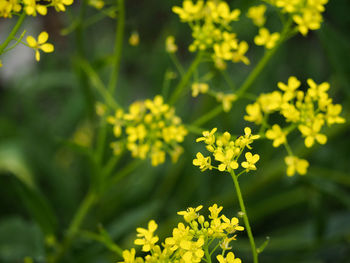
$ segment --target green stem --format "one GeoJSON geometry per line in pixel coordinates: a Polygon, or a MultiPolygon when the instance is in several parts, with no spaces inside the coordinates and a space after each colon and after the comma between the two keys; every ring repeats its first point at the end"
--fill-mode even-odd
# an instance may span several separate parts
{"type": "MultiPolygon", "coordinates": [[[[109,94],[113,97],[114,91],[117,85],[120,65],[122,49],[124,33],[125,21],[125,11],[124,0],[118,0],[118,9],[119,13],[118,14],[115,43],[115,52],[112,59],[113,63],[113,66],[108,87],[109,94]]],[[[98,135],[97,148],[97,162],[98,166],[101,166],[105,146],[105,142],[107,137],[107,124],[103,123],[98,135]]]]}
{"type": "MultiPolygon", "coordinates": [[[[293,21],[289,21],[291,22],[287,23],[282,31],[280,39],[276,44],[274,48],[266,52],[264,55],[244,82],[236,92],[237,98],[238,99],[243,96],[246,91],[250,88],[272,57],[276,52],[283,42],[289,37],[290,29],[293,21]]],[[[193,123],[195,125],[200,126],[206,122],[214,118],[221,113],[223,109],[221,105],[217,106],[217,107],[205,114],[193,123]]]]}
{"type": "Polygon", "coordinates": [[[124,0],[117,0],[118,6],[118,15],[116,32],[115,45],[114,54],[112,60],[113,62],[112,67],[113,65],[112,71],[110,76],[110,80],[108,85],[108,89],[112,95],[117,85],[119,73],[120,65],[122,50],[124,33],[125,21],[125,11],[124,0]]]}
{"type": "Polygon", "coordinates": [[[71,245],[73,239],[77,233],[87,214],[91,208],[95,203],[97,201],[97,197],[93,192],[89,192],[85,197],[79,207],[71,222],[66,234],[66,237],[63,242],[61,247],[52,261],[54,263],[59,261],[65,254],[71,245]]]}
{"type": "Polygon", "coordinates": [[[112,177],[108,180],[109,182],[107,186],[108,187],[115,185],[118,182],[127,175],[131,173],[133,171],[143,163],[143,160],[137,159],[135,159],[127,164],[125,167],[112,177]]]}
{"type": "Polygon", "coordinates": [[[20,28],[26,16],[25,12],[23,12],[20,16],[17,22],[12,30],[6,39],[0,46],[0,54],[1,56],[4,52],[4,51],[9,44],[15,36],[20,28]]]}
{"type": "Polygon", "coordinates": [[[212,263],[211,256],[208,250],[208,245],[206,245],[205,248],[205,255],[208,263],[212,263]]]}
{"type": "Polygon", "coordinates": [[[180,98],[190,79],[196,69],[200,63],[202,58],[203,54],[202,52],[198,52],[197,55],[186,73],[187,74],[184,74],[179,83],[176,87],[169,101],[169,104],[172,105],[180,98]]]}
{"type": "Polygon", "coordinates": [[[250,244],[252,251],[253,257],[253,261],[254,263],[258,263],[258,255],[253,235],[251,229],[248,217],[246,210],[241,192],[240,186],[239,185],[238,178],[232,170],[231,175],[231,176],[233,180],[236,191],[237,196],[239,201],[240,207],[243,213],[243,218],[247,232],[250,244]]]}

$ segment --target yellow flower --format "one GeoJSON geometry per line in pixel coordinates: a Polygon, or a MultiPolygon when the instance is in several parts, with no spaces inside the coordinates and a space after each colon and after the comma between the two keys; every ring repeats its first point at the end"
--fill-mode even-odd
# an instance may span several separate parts
{"type": "Polygon", "coordinates": [[[25,6],[24,9],[27,15],[37,16],[37,12],[41,15],[46,15],[47,13],[47,7],[43,5],[37,4],[36,0],[23,0],[24,6],[25,6]]]}
{"type": "Polygon", "coordinates": [[[159,240],[158,236],[154,236],[153,234],[157,228],[158,226],[154,220],[150,220],[148,224],[148,229],[140,228],[135,229],[138,231],[137,237],[140,237],[134,241],[134,244],[143,246],[142,249],[142,251],[147,252],[151,250],[158,241],[159,240]]]}
{"type": "Polygon", "coordinates": [[[182,256],[182,260],[186,263],[193,263],[200,262],[204,255],[204,250],[203,252],[202,247],[204,244],[204,239],[205,238],[201,237],[196,241],[182,240],[180,243],[180,247],[185,251],[186,251],[182,256]]]}
{"type": "Polygon", "coordinates": [[[310,88],[308,89],[307,94],[312,98],[316,100],[319,99],[321,99],[328,96],[327,92],[330,87],[330,85],[328,82],[324,82],[318,85],[311,79],[307,79],[307,82],[310,88]]]}
{"type": "Polygon", "coordinates": [[[250,62],[249,60],[245,55],[245,54],[248,50],[249,47],[247,42],[243,41],[241,41],[238,46],[238,50],[232,53],[232,61],[236,63],[240,62],[240,61],[247,65],[251,63],[250,62]]]}
{"type": "Polygon", "coordinates": [[[102,0],[89,0],[89,5],[99,10],[103,8],[105,6],[105,2],[102,0]]]}
{"type": "Polygon", "coordinates": [[[259,103],[254,103],[246,106],[246,109],[247,115],[244,116],[244,119],[250,122],[254,122],[256,124],[261,124],[263,117],[259,103]]]}
{"type": "Polygon", "coordinates": [[[196,159],[193,160],[193,165],[198,166],[199,166],[200,170],[203,171],[207,170],[208,169],[212,170],[211,162],[211,158],[209,157],[204,157],[199,151],[196,155],[196,159]]]}
{"type": "Polygon", "coordinates": [[[335,123],[345,123],[345,119],[344,118],[339,116],[342,110],[342,106],[339,104],[330,104],[329,106],[328,104],[326,115],[325,117],[328,125],[331,125],[335,123]]]}
{"type": "Polygon", "coordinates": [[[325,122],[321,119],[316,119],[309,125],[299,125],[298,128],[299,130],[305,138],[305,146],[309,148],[314,145],[315,139],[318,143],[323,144],[327,143],[327,139],[326,135],[319,133],[324,123],[325,122]]]}
{"type": "Polygon", "coordinates": [[[208,92],[209,88],[209,85],[206,83],[197,83],[197,82],[192,84],[192,95],[193,97],[197,97],[199,93],[203,93],[203,94],[208,92]]]}
{"type": "Polygon", "coordinates": [[[132,32],[132,33],[129,38],[129,44],[132,46],[138,46],[140,41],[139,35],[138,32],[132,32]]]}
{"type": "Polygon", "coordinates": [[[233,102],[237,99],[237,95],[235,94],[225,94],[222,92],[218,92],[216,95],[216,99],[219,101],[221,101],[223,106],[223,110],[226,112],[229,112],[231,110],[232,106],[232,102],[233,102]]]}
{"type": "Polygon", "coordinates": [[[250,144],[254,142],[253,141],[260,138],[260,135],[253,135],[250,128],[248,127],[247,126],[244,130],[245,134],[244,136],[240,136],[235,142],[235,145],[241,148],[247,147],[248,149],[252,149],[251,148],[250,144]]]}
{"type": "Polygon", "coordinates": [[[287,166],[287,175],[289,176],[293,176],[296,172],[301,175],[305,175],[307,173],[307,169],[309,165],[308,161],[303,159],[300,159],[294,156],[288,156],[286,157],[285,158],[285,162],[287,166]]]}
{"type": "Polygon", "coordinates": [[[210,219],[215,219],[219,217],[219,213],[221,212],[223,208],[221,205],[219,208],[217,204],[215,204],[208,208],[208,210],[209,210],[211,214],[209,216],[210,219]]]}
{"type": "Polygon", "coordinates": [[[228,149],[228,150],[224,152],[220,149],[220,150],[215,151],[214,156],[217,161],[221,162],[221,163],[218,167],[219,171],[229,171],[237,169],[239,165],[238,164],[236,160],[234,160],[235,155],[235,151],[232,149],[228,149]]]}
{"type": "Polygon", "coordinates": [[[316,30],[320,28],[322,20],[322,17],[319,12],[313,10],[305,9],[301,15],[294,15],[293,18],[294,22],[298,25],[298,29],[300,33],[306,36],[309,30],[316,30]]]}
{"type": "Polygon", "coordinates": [[[324,5],[328,3],[328,0],[307,0],[307,3],[308,7],[314,8],[315,9],[320,12],[324,12],[325,10],[325,9],[324,5]]]}
{"type": "Polygon", "coordinates": [[[221,256],[223,255],[219,255],[218,254],[217,259],[219,262],[220,263],[241,263],[241,259],[237,258],[235,258],[235,254],[234,256],[233,252],[229,252],[226,257],[221,256]]]}
{"type": "Polygon", "coordinates": [[[286,133],[282,130],[280,126],[276,124],[275,123],[272,127],[272,129],[267,130],[266,133],[266,137],[271,140],[273,140],[273,147],[277,147],[286,142],[286,133]]]}
{"type": "Polygon", "coordinates": [[[249,8],[247,13],[247,17],[251,19],[256,26],[260,27],[264,25],[266,20],[265,16],[264,15],[266,10],[266,6],[264,5],[257,5],[259,6],[254,6],[249,8]]]}
{"type": "Polygon", "coordinates": [[[39,50],[41,50],[46,53],[50,53],[54,51],[54,47],[52,44],[48,43],[46,43],[48,39],[49,36],[47,32],[46,33],[45,31],[40,33],[37,40],[33,37],[32,36],[28,36],[26,40],[27,40],[28,45],[35,50],[35,56],[37,61],[40,61],[40,54],[39,50]]]}
{"type": "Polygon", "coordinates": [[[191,22],[191,21],[200,19],[202,16],[202,10],[204,2],[201,0],[197,1],[197,3],[195,4],[190,0],[184,0],[183,3],[183,7],[174,6],[172,9],[173,12],[179,15],[179,16],[183,23],[184,22],[191,22]]]}
{"type": "Polygon", "coordinates": [[[298,89],[301,84],[299,80],[296,77],[292,76],[288,78],[288,83],[287,85],[281,82],[278,82],[277,87],[283,91],[284,91],[283,99],[287,101],[288,101],[294,98],[296,94],[296,90],[298,89]]]}
{"type": "Polygon", "coordinates": [[[208,1],[207,4],[209,11],[210,16],[213,21],[217,23],[220,23],[226,25],[230,23],[232,21],[237,21],[239,17],[240,13],[240,9],[236,9],[231,12],[229,6],[226,2],[222,1],[208,1]]]}
{"type": "Polygon", "coordinates": [[[244,168],[248,171],[252,170],[256,170],[257,169],[255,165],[255,164],[260,158],[261,157],[257,154],[252,155],[252,153],[251,152],[247,152],[245,155],[246,161],[241,164],[243,168],[244,168]]]}
{"type": "Polygon", "coordinates": [[[176,44],[175,43],[175,37],[173,36],[168,36],[166,39],[166,51],[169,53],[174,53],[176,52],[178,48],[176,44]]]}
{"type": "Polygon", "coordinates": [[[19,1],[20,0],[11,0],[5,1],[7,0],[4,0],[0,1],[0,17],[9,18],[7,17],[11,18],[13,14],[13,13],[17,13],[21,11],[22,7],[19,1]]]}
{"type": "Polygon", "coordinates": [[[181,211],[177,212],[178,215],[182,215],[187,223],[189,223],[198,218],[199,217],[199,213],[196,213],[199,211],[204,207],[201,205],[194,208],[190,207],[185,211],[181,211]]]}
{"type": "Polygon", "coordinates": [[[136,252],[134,248],[133,247],[130,251],[128,250],[124,250],[122,253],[122,254],[124,261],[118,263],[140,263],[144,262],[142,258],[135,258],[136,252]]]}
{"type": "Polygon", "coordinates": [[[260,46],[264,46],[268,49],[272,49],[276,44],[280,37],[280,34],[277,32],[270,34],[269,30],[265,28],[260,28],[259,31],[259,35],[257,35],[254,39],[255,44],[260,46]]]}
{"type": "Polygon", "coordinates": [[[205,131],[201,134],[203,134],[203,137],[200,137],[196,139],[196,142],[204,141],[206,144],[211,145],[215,143],[215,135],[214,135],[217,130],[217,128],[213,128],[209,133],[209,131],[205,131]]]}
{"type": "Polygon", "coordinates": [[[244,227],[238,225],[239,223],[239,222],[238,218],[234,217],[231,220],[229,219],[224,215],[222,217],[224,228],[225,226],[225,231],[230,234],[232,234],[236,232],[237,231],[243,231],[244,229],[244,227]]]}
{"type": "Polygon", "coordinates": [[[73,4],[73,0],[51,0],[51,5],[54,6],[57,12],[62,11],[66,11],[66,6],[72,5],[73,4]]]}

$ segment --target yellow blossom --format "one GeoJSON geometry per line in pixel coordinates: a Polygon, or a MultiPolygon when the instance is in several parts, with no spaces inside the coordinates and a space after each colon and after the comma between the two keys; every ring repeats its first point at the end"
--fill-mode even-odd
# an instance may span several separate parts
{"type": "Polygon", "coordinates": [[[260,27],[264,25],[266,20],[265,16],[266,6],[264,5],[257,5],[259,6],[254,6],[249,8],[247,13],[247,17],[251,19],[256,26],[260,27]]]}
{"type": "Polygon", "coordinates": [[[221,149],[216,151],[215,150],[214,156],[217,161],[221,162],[221,163],[218,167],[219,171],[225,171],[225,170],[229,171],[237,169],[239,165],[238,164],[236,160],[234,160],[235,154],[235,153],[234,149],[229,149],[224,153],[221,149]]]}
{"type": "Polygon", "coordinates": [[[243,168],[244,168],[248,171],[251,170],[255,170],[257,169],[255,165],[255,164],[260,158],[261,157],[257,154],[252,155],[252,153],[251,152],[247,152],[245,155],[246,161],[241,164],[243,168]]]}
{"type": "Polygon", "coordinates": [[[285,158],[285,162],[287,166],[287,175],[289,176],[293,176],[296,172],[301,175],[305,175],[307,173],[307,169],[309,165],[308,161],[303,159],[300,159],[294,156],[288,156],[286,157],[285,158]]]}
{"type": "Polygon", "coordinates": [[[136,251],[133,247],[130,251],[128,250],[124,250],[122,253],[122,254],[124,261],[120,262],[118,263],[122,263],[122,262],[127,263],[140,263],[144,262],[142,258],[135,258],[136,252],[136,251]]]}
{"type": "Polygon", "coordinates": [[[129,38],[129,44],[132,46],[138,46],[140,41],[139,35],[138,32],[135,31],[134,33],[133,31],[129,38]]]}
{"type": "Polygon", "coordinates": [[[218,92],[216,95],[217,100],[221,102],[222,102],[223,108],[223,109],[225,112],[229,112],[230,111],[232,107],[232,103],[237,99],[237,95],[235,94],[225,94],[221,92],[218,92]]]}
{"type": "Polygon", "coordinates": [[[327,139],[326,135],[319,133],[324,123],[325,122],[321,119],[315,119],[314,122],[309,125],[299,125],[298,128],[299,130],[305,138],[305,146],[309,148],[309,147],[313,146],[315,139],[318,143],[323,144],[327,143],[327,139]]]}
{"type": "Polygon", "coordinates": [[[280,37],[280,34],[277,32],[270,34],[269,30],[266,28],[260,28],[259,31],[259,35],[257,35],[254,39],[255,44],[259,46],[264,46],[268,49],[270,49],[274,48],[276,44],[280,37]]]}
{"type": "Polygon", "coordinates": [[[246,106],[246,109],[247,115],[244,116],[244,119],[250,122],[254,122],[256,124],[261,124],[261,123],[263,119],[263,115],[261,111],[261,107],[260,107],[259,103],[254,103],[246,106]]]}
{"type": "Polygon", "coordinates": [[[241,41],[238,46],[238,50],[232,53],[232,61],[236,63],[241,61],[242,62],[247,65],[251,63],[250,62],[248,58],[245,55],[248,50],[249,47],[247,42],[243,41],[241,41]]]}
{"type": "Polygon", "coordinates": [[[193,160],[193,165],[198,166],[199,166],[200,170],[203,171],[207,170],[208,169],[212,169],[211,162],[211,158],[209,157],[204,157],[199,151],[196,155],[196,159],[193,160]]]}
{"type": "Polygon", "coordinates": [[[281,82],[278,82],[277,87],[283,91],[284,91],[283,99],[287,101],[288,101],[294,98],[296,94],[296,90],[300,87],[301,83],[300,82],[295,76],[291,76],[288,80],[288,84],[287,85],[281,82]]]}
{"type": "Polygon", "coordinates": [[[166,51],[169,53],[174,53],[176,52],[178,48],[176,44],[175,43],[175,37],[173,36],[168,36],[166,39],[166,51]]]}
{"type": "Polygon", "coordinates": [[[218,255],[217,258],[218,262],[221,263],[241,263],[241,259],[235,257],[235,255],[231,252],[229,252],[226,257],[222,256],[223,255],[218,255]]]}
{"type": "Polygon", "coordinates": [[[202,15],[202,9],[204,2],[201,0],[197,1],[195,4],[190,0],[184,0],[183,3],[183,7],[174,6],[172,9],[173,12],[179,15],[180,19],[184,22],[190,22],[194,20],[200,19],[202,15]]]}
{"type": "MultiPolygon", "coordinates": [[[[37,11],[40,15],[46,15],[47,13],[47,7],[44,5],[37,4],[36,0],[23,0],[24,5],[24,9],[27,15],[35,16],[37,15],[37,11]]],[[[46,42],[45,40],[44,42],[46,42]]]]}
{"type": "Polygon", "coordinates": [[[66,6],[72,5],[73,4],[73,0],[51,0],[51,5],[54,6],[57,12],[62,11],[66,11],[66,6]]]}
{"type": "Polygon", "coordinates": [[[194,208],[190,207],[185,211],[181,211],[177,212],[178,215],[182,215],[183,216],[185,221],[189,223],[198,218],[199,216],[198,210],[199,211],[204,207],[201,205],[194,208]]]}
{"type": "Polygon", "coordinates": [[[298,29],[303,36],[307,35],[308,31],[311,30],[316,30],[320,28],[322,20],[322,16],[317,12],[313,10],[305,9],[303,13],[300,15],[294,15],[293,18],[294,22],[298,25],[298,29]]]}
{"type": "Polygon", "coordinates": [[[158,236],[155,236],[153,235],[158,226],[154,220],[150,220],[148,224],[148,229],[141,228],[137,228],[137,233],[138,231],[137,237],[140,237],[133,242],[137,245],[141,245],[142,247],[142,251],[147,252],[151,250],[155,244],[156,243],[157,243],[159,239],[158,236]]]}
{"type": "Polygon", "coordinates": [[[100,10],[101,9],[104,7],[105,3],[103,0],[89,0],[89,5],[94,7],[95,8],[100,10]]]}
{"type": "Polygon", "coordinates": [[[280,126],[276,124],[275,123],[272,127],[272,129],[267,130],[266,133],[266,137],[271,140],[273,140],[273,147],[277,147],[286,142],[286,133],[282,130],[280,126]]]}
{"type": "Polygon", "coordinates": [[[39,50],[41,50],[46,53],[50,53],[54,51],[54,47],[52,44],[48,43],[46,43],[48,39],[49,36],[47,32],[46,33],[45,31],[40,33],[37,40],[33,37],[32,36],[28,36],[26,40],[27,40],[28,45],[35,50],[35,57],[37,61],[40,61],[40,54],[39,50]]]}
{"type": "Polygon", "coordinates": [[[215,135],[214,135],[217,130],[217,128],[213,128],[209,133],[209,131],[205,131],[202,133],[203,137],[200,137],[196,139],[196,142],[204,141],[206,144],[211,145],[215,143],[215,135]]]}
{"type": "Polygon", "coordinates": [[[339,116],[342,110],[342,106],[339,104],[334,104],[336,105],[331,104],[329,106],[328,104],[327,111],[325,117],[328,125],[331,125],[335,123],[345,123],[345,119],[344,118],[339,116]]]}
{"type": "Polygon", "coordinates": [[[209,88],[209,85],[206,83],[200,83],[196,82],[192,84],[192,96],[197,98],[198,94],[203,93],[203,94],[208,92],[209,88]]]}

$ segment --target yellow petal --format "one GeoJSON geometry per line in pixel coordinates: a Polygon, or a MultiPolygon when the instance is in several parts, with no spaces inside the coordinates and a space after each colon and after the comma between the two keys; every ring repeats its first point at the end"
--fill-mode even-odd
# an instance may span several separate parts
{"type": "Polygon", "coordinates": [[[44,31],[40,33],[38,37],[38,44],[42,44],[46,42],[47,41],[49,36],[47,32],[45,31],[44,31]]]}
{"type": "Polygon", "coordinates": [[[35,55],[36,61],[40,61],[40,52],[37,50],[36,49],[35,55]]]}
{"type": "Polygon", "coordinates": [[[50,53],[54,51],[54,46],[51,44],[47,43],[40,46],[41,51],[42,50],[46,53],[50,53]]]}
{"type": "Polygon", "coordinates": [[[30,36],[29,35],[26,39],[28,44],[31,48],[35,48],[37,47],[37,43],[34,37],[30,36]]]}

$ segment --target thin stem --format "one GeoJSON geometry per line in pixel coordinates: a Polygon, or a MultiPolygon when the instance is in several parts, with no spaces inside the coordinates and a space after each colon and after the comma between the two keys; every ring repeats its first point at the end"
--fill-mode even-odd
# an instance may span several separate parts
{"type": "MultiPolygon", "coordinates": [[[[113,63],[113,66],[108,87],[109,94],[112,96],[117,85],[118,81],[119,71],[121,59],[123,40],[124,35],[125,19],[125,11],[124,0],[118,0],[118,11],[119,11],[118,15],[115,42],[115,52],[112,59],[113,63]]],[[[103,123],[98,135],[97,148],[97,163],[100,167],[103,159],[103,156],[107,134],[107,124],[103,123]]]]}
{"type": "Polygon", "coordinates": [[[124,0],[119,0],[117,1],[118,5],[118,14],[115,43],[115,47],[114,54],[112,60],[113,62],[112,67],[113,65],[112,71],[110,76],[110,80],[108,85],[108,89],[112,95],[117,85],[119,73],[120,65],[122,50],[124,33],[125,21],[125,11],[124,0]]]}
{"type": "Polygon", "coordinates": [[[205,255],[208,263],[211,263],[212,262],[210,253],[209,253],[208,249],[208,245],[206,245],[205,248],[205,255]]]}
{"type": "MultiPolygon", "coordinates": [[[[237,98],[238,99],[243,96],[246,91],[250,88],[270,60],[284,41],[289,38],[290,28],[292,24],[292,20],[288,23],[287,23],[282,31],[280,39],[276,44],[274,48],[266,52],[264,55],[244,82],[236,92],[237,98]]],[[[194,124],[200,126],[220,114],[223,110],[221,105],[215,108],[204,115],[194,122],[194,124]]]]}
{"type": "Polygon", "coordinates": [[[21,43],[27,46],[27,44],[23,42],[22,41],[23,38],[26,33],[26,30],[24,30],[20,36],[19,38],[13,37],[14,41],[15,39],[16,41],[17,42],[10,47],[5,49],[4,52],[5,53],[6,53],[13,49],[19,44],[21,43]]]}
{"type": "Polygon", "coordinates": [[[181,76],[182,77],[185,73],[183,68],[177,57],[174,53],[169,53],[169,55],[174,64],[181,76]]]}
{"type": "Polygon", "coordinates": [[[131,173],[133,171],[143,163],[143,160],[135,159],[127,164],[125,167],[112,177],[111,177],[107,186],[112,186],[118,182],[127,175],[131,173]]]}
{"type": "Polygon", "coordinates": [[[20,16],[16,23],[14,27],[6,39],[0,46],[0,54],[1,56],[4,52],[4,51],[9,44],[13,39],[17,33],[21,26],[26,16],[25,12],[23,12],[20,16]]]}
{"type": "Polygon", "coordinates": [[[176,87],[169,101],[169,104],[172,105],[181,97],[183,92],[186,87],[186,86],[190,80],[191,77],[200,63],[202,58],[203,54],[202,52],[198,52],[197,55],[192,63],[189,68],[187,72],[182,77],[179,83],[176,87]]]}
{"type": "Polygon", "coordinates": [[[108,90],[106,88],[104,84],[97,73],[96,72],[86,60],[82,59],[78,60],[78,62],[82,69],[90,79],[90,80],[93,85],[103,98],[107,105],[114,109],[116,109],[120,107],[119,105],[108,90]]]}
{"type": "Polygon", "coordinates": [[[252,251],[253,257],[253,261],[254,263],[258,263],[258,255],[253,235],[251,229],[248,217],[246,210],[241,192],[240,186],[239,185],[238,178],[232,170],[231,175],[231,176],[233,180],[236,191],[237,196],[239,201],[240,207],[243,213],[243,218],[247,232],[250,244],[252,251]]]}
{"type": "Polygon", "coordinates": [[[85,197],[79,207],[71,222],[67,231],[66,237],[63,242],[55,257],[52,260],[53,263],[57,262],[64,256],[66,252],[69,248],[73,239],[78,231],[86,216],[93,205],[97,200],[97,196],[92,192],[89,192],[85,197]]]}

